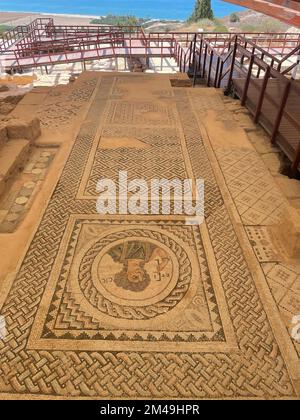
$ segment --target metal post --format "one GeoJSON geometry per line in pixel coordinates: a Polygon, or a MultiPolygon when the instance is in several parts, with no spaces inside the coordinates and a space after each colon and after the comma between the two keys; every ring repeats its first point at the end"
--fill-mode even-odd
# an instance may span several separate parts
{"type": "Polygon", "coordinates": [[[193,87],[195,86],[196,82],[197,70],[198,64],[196,62],[196,55],[194,55],[194,62],[193,77],[193,87]]]}
{"type": "Polygon", "coordinates": [[[179,69],[180,67],[180,72],[182,72],[182,60],[183,50],[181,47],[180,60],[180,64],[179,69]]]}
{"type": "Polygon", "coordinates": [[[205,45],[205,49],[204,58],[203,67],[202,78],[206,77],[205,76],[206,64],[207,56],[208,46],[206,41],[205,45]]]}
{"type": "Polygon", "coordinates": [[[220,71],[219,72],[219,76],[217,84],[217,88],[220,88],[222,79],[223,68],[224,66],[224,61],[221,61],[220,71]]]}
{"type": "Polygon", "coordinates": [[[251,57],[248,72],[247,77],[245,83],[243,94],[241,100],[241,105],[244,106],[246,102],[248,90],[251,78],[252,73],[252,69],[254,61],[254,55],[251,55],[251,57]]]}
{"type": "MultiPolygon", "coordinates": [[[[258,67],[256,78],[259,78],[261,70],[261,67],[258,67]]],[[[263,62],[265,54],[263,53],[262,52],[260,60],[261,59],[263,62]]],[[[272,68],[272,63],[271,66],[272,68]]]]}
{"type": "Polygon", "coordinates": [[[294,81],[296,79],[298,70],[299,70],[300,64],[300,51],[299,51],[297,59],[297,63],[293,70],[291,77],[294,81]]]}
{"type": "Polygon", "coordinates": [[[209,67],[208,76],[207,85],[209,88],[210,84],[210,81],[211,71],[213,60],[213,50],[211,50],[211,53],[209,63],[209,67]]]}
{"type": "Polygon", "coordinates": [[[229,75],[227,87],[227,91],[228,89],[229,91],[231,84],[234,70],[236,54],[237,50],[237,36],[235,36],[234,47],[233,46],[232,60],[229,75]]]}
{"type": "Polygon", "coordinates": [[[265,76],[264,77],[262,86],[258,102],[256,110],[254,117],[254,122],[257,123],[260,115],[264,98],[265,92],[268,82],[270,75],[270,66],[268,66],[265,72],[265,76]]]}
{"type": "Polygon", "coordinates": [[[201,36],[200,44],[199,53],[199,58],[197,68],[197,72],[200,72],[201,70],[201,61],[203,46],[203,36],[201,36]]]}
{"type": "Polygon", "coordinates": [[[298,168],[300,160],[300,142],[299,142],[296,153],[296,156],[292,164],[291,168],[291,172],[293,176],[295,176],[298,170],[298,168]]]}
{"type": "Polygon", "coordinates": [[[286,84],[281,101],[280,106],[274,125],[271,137],[271,141],[274,145],[276,138],[277,134],[282,118],[286,104],[288,98],[291,85],[291,81],[288,81],[286,84]]]}
{"type": "Polygon", "coordinates": [[[215,74],[214,86],[217,87],[218,80],[218,76],[220,64],[220,57],[218,57],[217,60],[217,64],[215,74]]]}

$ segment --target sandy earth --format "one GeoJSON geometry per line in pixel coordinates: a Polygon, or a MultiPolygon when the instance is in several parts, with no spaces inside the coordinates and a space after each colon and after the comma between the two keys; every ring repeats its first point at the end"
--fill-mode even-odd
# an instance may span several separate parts
{"type": "Polygon", "coordinates": [[[4,24],[19,25],[28,24],[30,21],[39,17],[53,17],[55,24],[74,25],[86,25],[90,23],[92,17],[82,17],[62,15],[58,16],[33,13],[32,14],[20,13],[0,12],[0,24],[4,24]]]}
{"type": "Polygon", "coordinates": [[[31,15],[24,13],[6,12],[0,12],[0,24],[5,24],[5,23],[9,24],[12,22],[17,22],[20,20],[22,20],[31,15]]]}

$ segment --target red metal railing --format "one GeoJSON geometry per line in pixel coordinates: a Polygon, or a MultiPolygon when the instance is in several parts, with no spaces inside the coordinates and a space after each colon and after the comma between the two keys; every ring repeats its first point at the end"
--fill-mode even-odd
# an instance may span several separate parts
{"type": "MultiPolygon", "coordinates": [[[[228,88],[233,84],[236,88],[242,104],[247,106],[253,114],[255,124],[260,122],[270,134],[272,144],[277,143],[292,162],[290,174],[294,175],[297,171],[300,160],[300,85],[298,81],[293,80],[293,71],[299,66],[300,58],[300,47],[299,42],[288,54],[278,57],[271,54],[253,42],[236,34],[234,39],[229,46],[218,40],[213,41],[203,36],[197,44],[194,59],[194,82],[197,75],[205,79],[208,86],[220,87],[222,85],[228,88]],[[295,59],[291,64],[287,64],[291,58],[295,59]]],[[[290,44],[289,49],[294,45],[290,44]]]]}
{"type": "Polygon", "coordinates": [[[133,34],[129,36],[123,33],[114,33],[112,37],[104,34],[100,36],[92,36],[88,38],[77,40],[73,39],[49,40],[42,42],[37,41],[17,46],[11,55],[6,57],[6,68],[14,67],[20,69],[28,67],[35,67],[70,62],[85,61],[106,58],[142,56],[149,57],[174,57],[174,44],[172,39],[157,38],[142,38],[138,37],[133,34]]]}
{"type": "Polygon", "coordinates": [[[260,122],[270,134],[272,144],[277,143],[292,162],[291,169],[291,174],[295,175],[298,169],[300,158],[300,104],[299,100],[300,94],[300,87],[299,83],[292,79],[288,78],[252,54],[250,58],[250,65],[243,84],[243,88],[240,92],[241,101],[242,105],[247,105],[250,110],[253,114],[255,123],[260,122]],[[254,64],[261,69],[264,74],[263,78],[259,79],[252,76],[252,67],[254,64]],[[250,88],[252,91],[250,95],[250,88]]]}
{"type": "MultiPolygon", "coordinates": [[[[224,33],[201,33],[179,32],[166,33],[158,32],[147,33],[139,26],[72,26],[54,25],[53,20],[40,18],[28,25],[15,28],[6,34],[0,46],[0,58],[5,61],[5,67],[22,70],[23,68],[53,65],[63,63],[121,57],[174,57],[181,72],[194,71],[194,83],[198,75],[206,81],[208,86],[223,87],[229,88],[235,79],[243,79],[240,95],[243,104],[249,103],[254,88],[258,91],[252,111],[256,122],[261,121],[263,114],[262,109],[268,102],[276,111],[269,130],[273,142],[280,140],[282,133],[282,127],[286,125],[286,120],[293,130],[300,132],[299,118],[295,117],[289,104],[295,93],[299,94],[300,89],[299,84],[293,81],[300,61],[300,34],[290,34],[240,33],[236,34],[224,33]],[[274,102],[268,90],[277,83],[281,90],[274,102]]],[[[286,153],[293,162],[293,172],[299,163],[300,146],[297,142],[290,147],[286,153]]]]}
{"type": "MultiPolygon", "coordinates": [[[[159,32],[147,33],[139,26],[106,26],[92,25],[82,26],[54,25],[53,19],[39,18],[26,27],[19,27],[7,33],[5,40],[0,45],[1,58],[5,60],[6,68],[12,67],[20,69],[26,67],[42,65],[60,63],[62,59],[57,55],[57,51],[63,52],[64,57],[68,56],[75,59],[70,53],[77,51],[77,58],[81,60],[87,48],[91,50],[93,45],[97,45],[100,50],[93,55],[89,54],[90,59],[95,59],[107,57],[107,52],[100,41],[106,39],[108,46],[115,47],[114,40],[119,38],[122,32],[129,54],[138,53],[145,47],[143,55],[148,56],[154,52],[161,51],[161,57],[165,56],[174,57],[181,71],[185,72],[190,69],[192,63],[196,62],[197,57],[202,56],[202,47],[209,56],[207,62],[213,66],[209,68],[210,77],[214,71],[215,63],[220,74],[215,74],[215,84],[220,84],[224,77],[223,70],[226,76],[229,71],[227,66],[233,53],[232,45],[237,36],[247,50],[254,48],[255,52],[261,54],[261,58],[265,60],[273,60],[273,64],[280,65],[279,55],[285,53],[290,53],[291,49],[299,44],[300,34],[280,34],[244,33],[236,35],[225,33],[201,33],[179,32],[165,33],[159,32]],[[269,52],[276,49],[276,56],[269,52]],[[24,57],[31,57],[31,60],[24,61],[24,57]],[[141,45],[136,44],[139,39],[141,45]]],[[[126,54],[121,50],[114,50],[114,53],[126,54]]],[[[242,56],[242,62],[246,58],[242,56]]]]}
{"type": "MultiPolygon", "coordinates": [[[[194,67],[195,75],[200,74],[201,77],[207,79],[207,86],[212,86],[219,87],[224,84],[230,86],[235,71],[247,73],[250,63],[251,57],[254,56],[258,59],[262,60],[265,64],[285,75],[292,75],[294,69],[298,66],[300,57],[300,45],[294,46],[294,41],[289,46],[285,46],[284,50],[290,50],[286,55],[278,54],[279,55],[272,54],[254,42],[238,34],[224,42],[224,38],[214,38],[203,36],[196,44],[195,55],[194,60],[196,64],[194,67]]],[[[255,62],[251,64],[251,69],[256,78],[260,77],[261,68],[255,62]]],[[[280,40],[276,38],[276,43],[280,40]]]]}
{"type": "Polygon", "coordinates": [[[2,36],[0,44],[0,53],[4,53],[13,45],[23,39],[40,30],[44,31],[46,26],[50,24],[54,25],[53,24],[53,19],[49,18],[37,18],[29,24],[25,25],[17,26],[6,32],[2,36]]]}

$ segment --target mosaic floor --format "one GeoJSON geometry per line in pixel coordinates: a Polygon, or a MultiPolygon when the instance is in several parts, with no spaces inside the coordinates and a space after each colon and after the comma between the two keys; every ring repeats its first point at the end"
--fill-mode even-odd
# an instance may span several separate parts
{"type": "MultiPolygon", "coordinates": [[[[273,220],[282,204],[279,195],[266,182],[262,167],[256,182],[253,170],[256,156],[248,151],[235,157],[241,166],[233,168],[232,155],[221,147],[212,148],[209,137],[201,122],[201,89],[172,88],[168,76],[99,74],[94,75],[87,87],[90,105],[70,153],[66,158],[53,193],[44,202],[45,210],[15,275],[8,280],[0,300],[3,304],[0,314],[5,317],[8,335],[0,342],[0,392],[3,397],[30,398],[35,395],[41,397],[158,398],[299,398],[300,370],[297,349],[281,319],[265,276],[272,276],[275,264],[265,267],[266,275],[253,249],[245,225],[253,229],[257,223],[273,220]],[[127,170],[129,178],[203,178],[205,182],[205,223],[199,226],[186,224],[182,216],[99,216],[96,211],[96,182],[101,177],[116,178],[119,170],[127,170]],[[129,282],[130,269],[124,262],[134,257],[142,262],[146,274],[142,283],[129,282]],[[261,210],[257,209],[248,197],[264,191],[255,202],[261,210]],[[237,174],[246,167],[247,177],[238,183],[237,174]],[[272,194],[278,195],[278,201],[272,201],[272,194]],[[262,216],[258,222],[254,210],[262,216]]],[[[219,112],[217,120],[223,119],[219,112]]]]}

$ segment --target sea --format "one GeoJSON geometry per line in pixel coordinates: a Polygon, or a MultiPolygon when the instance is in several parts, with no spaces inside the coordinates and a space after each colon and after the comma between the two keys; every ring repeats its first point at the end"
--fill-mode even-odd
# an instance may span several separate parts
{"type": "MultiPolygon", "coordinates": [[[[43,0],[14,0],[4,1],[0,0],[0,11],[29,12],[37,12],[53,14],[86,15],[84,16],[105,16],[109,14],[118,15],[134,15],[138,17],[153,19],[184,20],[188,18],[191,14],[196,0],[84,0],[43,0]]],[[[222,17],[228,15],[233,12],[244,10],[243,8],[226,2],[221,0],[212,0],[212,6],[216,17],[222,17]]]]}

